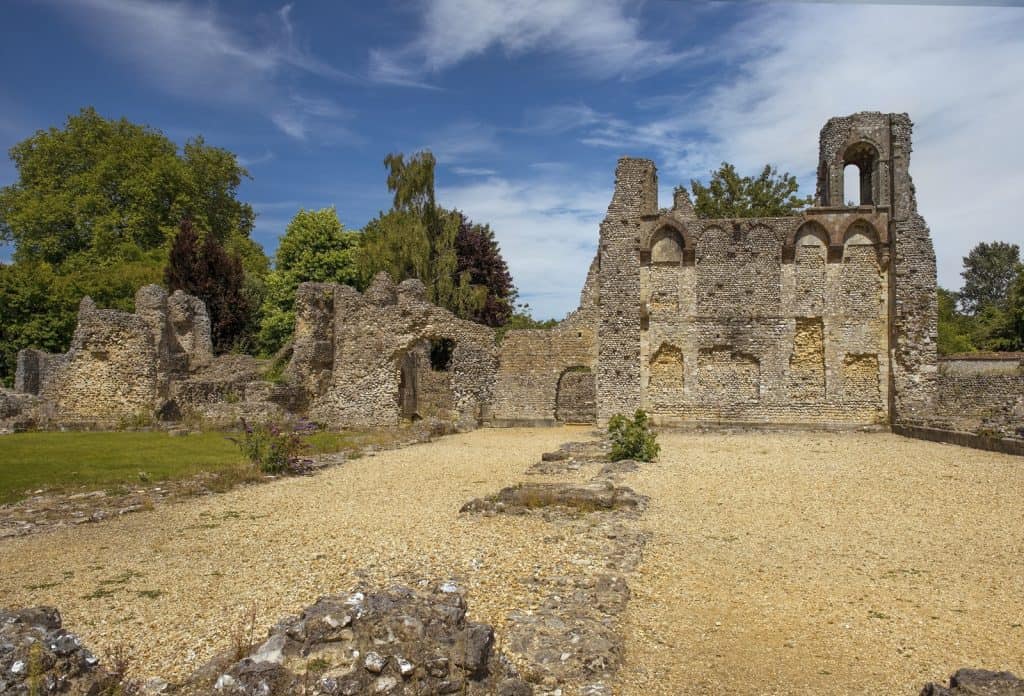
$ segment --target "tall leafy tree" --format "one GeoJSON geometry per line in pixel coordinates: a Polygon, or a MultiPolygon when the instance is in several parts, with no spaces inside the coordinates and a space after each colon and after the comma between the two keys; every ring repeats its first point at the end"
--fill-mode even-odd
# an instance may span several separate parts
{"type": "Polygon", "coordinates": [[[434,186],[435,158],[428,152],[422,152],[407,158],[401,154],[389,154],[384,162],[388,170],[387,185],[394,196],[392,209],[368,223],[363,233],[360,257],[360,282],[364,287],[379,270],[387,271],[398,281],[414,277],[424,282],[430,300],[461,317],[495,325],[506,321],[515,298],[515,290],[493,235],[489,229],[471,224],[459,211],[446,210],[436,204],[434,186]]]}
{"type": "Polygon", "coordinates": [[[224,352],[239,346],[251,320],[252,309],[246,296],[244,286],[245,276],[240,256],[228,252],[220,241],[213,234],[206,234],[201,244],[197,244],[197,238],[190,222],[187,218],[181,224],[180,230],[174,242],[165,272],[165,282],[170,290],[182,290],[203,300],[210,316],[213,346],[216,351],[224,352]]]}
{"type": "Polygon", "coordinates": [[[1020,250],[1018,245],[1002,242],[983,242],[976,245],[963,260],[964,269],[962,275],[964,283],[959,295],[961,306],[969,315],[977,315],[989,306],[1002,310],[1006,307],[1010,288],[1016,279],[1021,269],[1020,250]]]}
{"type": "Polygon", "coordinates": [[[298,285],[303,282],[335,282],[354,285],[358,282],[358,252],[360,237],[358,232],[345,230],[334,207],[318,210],[301,210],[293,217],[280,241],[275,257],[275,267],[267,277],[258,342],[260,352],[268,355],[277,352],[287,341],[294,327],[294,301],[298,285]]]}
{"type": "Polygon", "coordinates": [[[962,314],[958,309],[958,294],[940,287],[937,289],[938,311],[938,340],[937,347],[940,354],[945,355],[972,351],[976,349],[973,342],[974,326],[971,318],[962,314]]]}
{"type": "Polygon", "coordinates": [[[78,302],[83,294],[91,295],[100,306],[131,310],[135,291],[143,284],[160,282],[178,224],[185,217],[191,217],[201,238],[211,236],[242,258],[247,273],[244,293],[250,306],[268,266],[261,248],[249,238],[255,216],[250,206],[238,200],[238,186],[248,175],[233,154],[196,138],[180,149],[160,131],[122,119],[107,119],[88,107],[69,117],[63,128],[43,129],[11,148],[10,156],[18,171],[18,180],[0,190],[0,240],[14,244],[13,265],[3,272],[9,278],[36,275],[47,291],[41,294],[31,318],[17,312],[17,302],[0,302],[0,325],[10,339],[0,351],[0,380],[10,381],[13,350],[33,346],[59,351],[66,349],[72,335],[78,302]]]}
{"type": "Polygon", "coordinates": [[[468,283],[485,291],[483,302],[476,301],[472,320],[494,327],[501,326],[508,322],[513,313],[514,304],[518,294],[493,232],[488,225],[474,224],[460,213],[460,225],[456,240],[456,251],[457,259],[456,274],[461,278],[468,274],[468,283]]]}
{"type": "Polygon", "coordinates": [[[723,162],[719,169],[711,173],[709,182],[706,186],[696,179],[691,180],[695,211],[700,218],[714,218],[778,217],[792,215],[811,204],[812,197],[798,197],[799,186],[795,177],[786,172],[780,175],[774,166],[766,165],[757,177],[740,176],[732,164],[723,162]]]}

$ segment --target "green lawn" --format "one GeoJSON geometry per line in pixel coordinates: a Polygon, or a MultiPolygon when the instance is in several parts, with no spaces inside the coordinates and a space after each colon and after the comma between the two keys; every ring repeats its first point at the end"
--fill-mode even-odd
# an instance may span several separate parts
{"type": "Polygon", "coordinates": [[[44,488],[90,487],[101,488],[124,483],[140,484],[140,472],[153,481],[186,477],[199,472],[235,467],[243,461],[237,446],[222,433],[213,432],[174,437],[161,432],[30,432],[0,436],[0,503],[10,502],[33,490],[44,488]]]}
{"type": "MultiPolygon", "coordinates": [[[[148,481],[156,481],[187,477],[200,472],[236,469],[245,464],[237,445],[227,438],[239,436],[233,433],[210,432],[174,437],[162,432],[29,432],[0,436],[0,504],[16,501],[35,490],[87,487],[96,489],[113,487],[122,484],[137,485],[142,481],[141,472],[148,481]]],[[[361,444],[375,439],[370,433],[323,433],[312,434],[306,439],[309,453],[355,450],[361,444]]]]}

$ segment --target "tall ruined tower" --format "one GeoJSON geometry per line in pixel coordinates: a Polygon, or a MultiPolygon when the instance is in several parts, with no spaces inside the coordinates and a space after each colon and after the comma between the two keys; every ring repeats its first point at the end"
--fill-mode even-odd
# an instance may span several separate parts
{"type": "Polygon", "coordinates": [[[615,190],[605,218],[600,227],[599,256],[600,307],[598,329],[598,356],[596,381],[597,421],[603,425],[616,413],[632,414],[641,404],[640,330],[641,325],[639,252],[642,218],[657,214],[657,178],[654,162],[645,159],[621,158],[617,164],[615,190]]]}
{"type": "Polygon", "coordinates": [[[856,164],[860,172],[861,193],[859,203],[887,210],[892,251],[889,312],[892,413],[892,422],[912,422],[924,416],[933,402],[937,370],[937,314],[935,253],[926,223],[918,213],[915,190],[909,171],[912,125],[908,114],[885,114],[877,112],[860,112],[849,116],[830,119],[821,130],[817,187],[818,205],[825,207],[845,206],[843,184],[845,167],[856,164]]]}

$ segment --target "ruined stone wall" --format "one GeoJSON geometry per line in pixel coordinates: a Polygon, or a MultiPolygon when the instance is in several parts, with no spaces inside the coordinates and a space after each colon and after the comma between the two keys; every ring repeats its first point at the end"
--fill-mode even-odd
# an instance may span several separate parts
{"type": "Polygon", "coordinates": [[[631,413],[641,405],[641,353],[640,236],[644,217],[657,214],[657,176],[653,162],[643,159],[621,158],[617,167],[614,193],[605,218],[600,227],[598,266],[599,289],[598,354],[596,385],[598,422],[603,425],[616,413],[631,413]]]}
{"type": "Polygon", "coordinates": [[[161,386],[158,377],[158,354],[150,324],[141,316],[113,310],[97,309],[91,299],[84,297],[80,307],[77,326],[69,352],[46,382],[40,396],[53,407],[53,417],[62,424],[113,426],[151,413],[160,396],[161,386]]]}
{"type": "Polygon", "coordinates": [[[964,356],[960,359],[940,359],[940,369],[936,384],[936,395],[933,407],[929,413],[907,425],[992,438],[1005,438],[1024,441],[1024,354],[1017,354],[964,356]]]}
{"type": "Polygon", "coordinates": [[[503,338],[499,347],[498,370],[486,421],[492,425],[554,424],[560,422],[594,422],[596,415],[596,383],[597,347],[596,332],[599,319],[599,294],[598,262],[596,257],[591,265],[581,296],[579,308],[552,329],[511,330],[503,338]]]}
{"type": "Polygon", "coordinates": [[[596,342],[593,327],[581,326],[560,326],[547,330],[510,330],[500,345],[498,368],[488,422],[498,425],[553,424],[560,420],[557,412],[559,389],[563,376],[571,370],[587,370],[576,379],[588,378],[593,384],[596,359],[596,342]]]}
{"type": "MultiPolygon", "coordinates": [[[[421,350],[425,341],[448,340],[454,343],[447,379],[453,420],[465,426],[476,426],[484,416],[484,406],[490,402],[497,363],[497,348],[493,329],[461,319],[427,301],[423,284],[417,280],[406,280],[396,288],[387,277],[378,277],[365,295],[347,286],[322,284],[316,288],[301,286],[297,301],[297,314],[310,317],[315,310],[302,304],[319,295],[318,308],[332,307],[333,363],[322,392],[313,395],[309,415],[319,421],[337,426],[390,426],[398,423],[403,415],[403,402],[437,403],[443,380],[416,384],[427,392],[403,393],[403,364],[410,351],[421,350]]],[[[306,350],[297,339],[293,359],[286,372],[304,383],[312,379],[304,366],[310,364],[306,350]]],[[[318,340],[327,333],[319,331],[309,334],[318,340]]]]}
{"type": "Polygon", "coordinates": [[[858,209],[783,218],[728,220],[681,219],[667,210],[642,222],[640,271],[643,326],[641,331],[642,403],[657,424],[713,422],[859,425],[887,422],[888,285],[886,275],[888,248],[884,215],[858,209]],[[677,252],[661,248],[666,238],[681,246],[677,252]]]}
{"type": "Polygon", "coordinates": [[[888,209],[892,242],[892,265],[890,276],[891,385],[893,421],[910,423],[928,417],[934,408],[937,368],[937,314],[935,253],[926,223],[918,213],[915,189],[909,172],[912,124],[907,114],[886,114],[875,112],[862,112],[846,117],[830,119],[821,131],[818,182],[818,204],[825,206],[843,206],[843,170],[846,163],[861,166],[862,187],[869,186],[872,205],[888,209]]]}
{"type": "Polygon", "coordinates": [[[69,351],[62,355],[53,355],[32,348],[19,352],[16,382],[17,391],[41,396],[39,419],[55,424],[88,427],[111,427],[152,418],[155,410],[170,395],[172,382],[188,378],[190,371],[209,364],[212,359],[209,318],[202,302],[179,291],[169,296],[163,288],[151,284],[140,289],[136,295],[136,313],[98,308],[88,296],[81,301],[76,328],[69,351]]]}

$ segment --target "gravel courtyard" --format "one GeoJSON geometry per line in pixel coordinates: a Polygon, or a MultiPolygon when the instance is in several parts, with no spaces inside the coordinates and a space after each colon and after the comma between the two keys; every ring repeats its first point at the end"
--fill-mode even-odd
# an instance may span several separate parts
{"type": "MultiPolygon", "coordinates": [[[[916,694],[925,681],[943,679],[961,665],[1024,671],[1024,459],[878,434],[770,433],[714,434],[662,433],[662,459],[627,476],[622,482],[651,497],[650,507],[636,525],[652,532],[639,571],[629,581],[634,595],[624,616],[627,656],[617,692],[631,694],[778,694],[853,693],[916,694]]],[[[352,461],[312,477],[282,480],[90,525],[0,542],[0,606],[54,604],[61,608],[67,626],[100,652],[122,644],[134,651],[139,674],[181,677],[224,648],[250,608],[255,608],[259,635],[271,623],[330,592],[348,591],[357,585],[453,578],[467,589],[471,615],[501,630],[507,614],[540,602],[533,576],[571,575],[581,551],[572,538],[551,537],[549,525],[536,517],[459,516],[461,503],[518,481],[542,452],[590,435],[586,428],[482,430],[352,461]]]]}
{"type": "Polygon", "coordinates": [[[809,433],[706,435],[662,434],[662,458],[625,481],[652,499],[641,523],[653,532],[626,613],[627,665],[621,675],[625,694],[917,694],[926,681],[942,681],[957,668],[968,666],[1024,672],[1024,459],[885,434],[809,433]]]}

